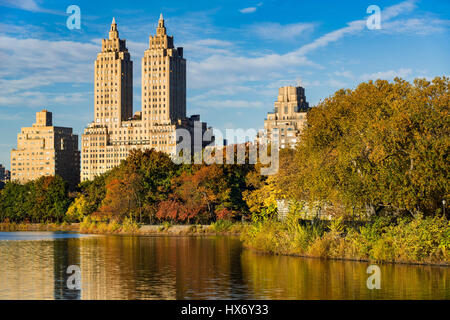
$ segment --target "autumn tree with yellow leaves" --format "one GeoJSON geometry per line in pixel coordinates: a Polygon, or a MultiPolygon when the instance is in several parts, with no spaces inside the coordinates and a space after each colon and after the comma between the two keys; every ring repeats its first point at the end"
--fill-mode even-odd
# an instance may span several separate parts
{"type": "Polygon", "coordinates": [[[325,202],[350,208],[356,208],[369,215],[374,215],[385,209],[393,213],[408,212],[414,216],[420,213],[431,215],[442,211],[442,201],[449,197],[449,153],[450,149],[449,114],[449,77],[437,77],[431,82],[424,79],[416,79],[413,84],[397,78],[392,82],[380,80],[360,84],[356,89],[339,90],[332,96],[326,99],[308,113],[308,126],[304,131],[292,161],[282,167],[277,178],[280,187],[288,197],[310,201],[325,202]]]}

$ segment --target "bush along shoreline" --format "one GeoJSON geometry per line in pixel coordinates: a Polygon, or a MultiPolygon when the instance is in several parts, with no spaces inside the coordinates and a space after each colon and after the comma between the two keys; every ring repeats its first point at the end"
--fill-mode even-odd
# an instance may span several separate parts
{"type": "Polygon", "coordinates": [[[219,220],[210,224],[192,224],[188,225],[172,224],[168,222],[164,222],[163,224],[145,225],[127,219],[122,222],[91,220],[88,216],[80,223],[26,223],[4,222],[0,223],[0,232],[37,231],[55,231],[76,232],[86,234],[113,235],[134,235],[138,236],[155,235],[184,236],[209,236],[222,235],[239,236],[245,225],[239,222],[232,222],[228,220],[219,220]]]}
{"type": "Polygon", "coordinates": [[[129,219],[126,219],[120,223],[113,221],[100,221],[92,220],[87,216],[79,226],[79,232],[89,234],[103,234],[148,235],[159,235],[182,236],[197,236],[220,235],[240,235],[243,225],[242,223],[236,223],[226,220],[219,220],[211,224],[206,225],[202,224],[179,225],[168,222],[157,225],[143,225],[129,219]]]}
{"type": "Polygon", "coordinates": [[[419,217],[415,218],[403,217],[377,217],[361,226],[355,226],[351,224],[344,224],[343,219],[336,219],[327,224],[319,220],[314,222],[298,223],[298,220],[290,216],[285,223],[271,219],[255,223],[244,228],[241,238],[245,247],[254,250],[274,254],[321,258],[393,263],[426,264],[450,266],[450,222],[444,217],[419,217]]]}

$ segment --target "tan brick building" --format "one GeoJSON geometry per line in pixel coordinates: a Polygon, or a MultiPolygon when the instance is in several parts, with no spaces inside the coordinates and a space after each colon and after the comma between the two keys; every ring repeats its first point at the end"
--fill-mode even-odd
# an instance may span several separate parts
{"type": "Polygon", "coordinates": [[[39,178],[43,176],[58,175],[68,182],[69,186],[74,187],[79,183],[80,178],[80,153],[78,149],[78,136],[73,134],[72,128],[58,127],[52,125],[52,113],[45,110],[36,113],[36,123],[31,127],[24,127],[18,135],[17,140],[17,149],[13,149],[11,153],[11,180],[23,183],[39,178]]]}
{"type": "Polygon", "coordinates": [[[306,116],[309,109],[309,104],[306,102],[305,91],[303,87],[298,87],[288,86],[279,88],[278,97],[273,112],[269,112],[264,122],[264,133],[269,140],[278,139],[279,147],[281,148],[294,147],[299,140],[300,134],[306,122],[306,116]]]}
{"type": "Polygon", "coordinates": [[[186,118],[186,61],[183,56],[183,48],[175,48],[173,37],[167,35],[164,20],[161,14],[156,31],[156,35],[151,35],[149,39],[149,48],[145,51],[141,66],[142,70],[142,110],[133,114],[132,100],[133,82],[132,71],[133,65],[126,44],[126,40],[119,39],[119,33],[114,18],[111,26],[108,39],[102,40],[102,50],[98,55],[95,64],[95,82],[94,121],[86,127],[82,136],[82,181],[90,180],[118,165],[125,160],[132,149],[153,149],[172,155],[176,155],[176,144],[178,140],[176,129],[185,128],[190,132],[194,132],[194,125],[199,126],[202,135],[206,129],[206,123],[201,123],[198,115],[186,118]]]}

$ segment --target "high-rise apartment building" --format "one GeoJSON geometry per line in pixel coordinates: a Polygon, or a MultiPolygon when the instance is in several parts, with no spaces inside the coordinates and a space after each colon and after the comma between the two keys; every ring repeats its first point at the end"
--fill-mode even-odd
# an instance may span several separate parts
{"type": "Polygon", "coordinates": [[[11,180],[23,183],[39,178],[43,176],[58,175],[68,182],[69,186],[74,187],[79,183],[80,178],[80,153],[78,149],[78,136],[73,134],[72,128],[60,127],[53,126],[52,121],[52,113],[45,110],[36,113],[36,123],[29,127],[22,128],[17,138],[17,149],[13,149],[11,153],[11,180]]]}
{"type": "Polygon", "coordinates": [[[130,55],[127,49],[125,40],[119,39],[119,34],[117,29],[117,25],[113,19],[109,33],[109,39],[102,39],[102,50],[97,56],[95,63],[94,88],[94,103],[95,113],[94,118],[96,123],[110,128],[115,127],[123,121],[129,120],[132,116],[133,78],[133,64],[130,59],[130,55]]]}
{"type": "Polygon", "coordinates": [[[289,86],[279,88],[278,97],[273,112],[269,112],[264,122],[264,133],[270,142],[273,139],[278,142],[280,148],[294,147],[299,140],[300,134],[306,122],[306,116],[309,109],[309,104],[306,102],[305,91],[303,87],[298,87],[289,86]]]}
{"type": "Polygon", "coordinates": [[[149,37],[149,47],[145,52],[142,61],[142,118],[146,123],[160,125],[169,124],[178,120],[186,118],[186,61],[183,57],[183,48],[174,48],[174,43],[173,36],[168,36],[166,30],[164,20],[161,14],[155,36],[149,37]]]}
{"type": "Polygon", "coordinates": [[[187,129],[191,134],[193,143],[194,126],[201,128],[197,132],[202,135],[206,130],[206,123],[200,122],[199,115],[186,118],[186,61],[183,56],[183,48],[175,48],[173,36],[167,35],[164,19],[161,13],[155,35],[151,35],[149,41],[149,47],[145,52],[142,61],[142,110],[137,112],[133,116],[132,97],[132,64],[125,40],[119,38],[119,33],[114,18],[111,26],[108,39],[102,40],[102,50],[98,55],[95,64],[95,82],[94,121],[86,127],[82,136],[82,181],[90,180],[118,165],[125,160],[132,149],[154,149],[174,156],[177,151],[177,129],[187,129]]]}

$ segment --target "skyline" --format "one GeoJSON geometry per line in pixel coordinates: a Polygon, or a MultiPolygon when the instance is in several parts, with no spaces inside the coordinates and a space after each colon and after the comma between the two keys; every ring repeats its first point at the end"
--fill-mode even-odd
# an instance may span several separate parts
{"type": "MultiPolygon", "coordinates": [[[[61,4],[56,1],[0,1],[0,56],[8,61],[0,73],[0,88],[4,94],[0,99],[1,118],[0,163],[10,169],[10,153],[21,127],[28,126],[36,111],[46,108],[54,114],[54,122],[60,126],[72,127],[79,136],[91,121],[94,100],[93,79],[94,62],[102,39],[106,37],[112,18],[115,17],[122,38],[126,39],[134,66],[134,83],[139,84],[141,79],[140,60],[148,43],[148,38],[155,28],[159,14],[163,12],[169,34],[177,37],[177,46],[183,46],[187,63],[187,114],[198,114],[210,125],[223,131],[227,128],[263,128],[266,113],[272,110],[279,86],[295,85],[300,77],[311,107],[341,88],[353,88],[360,82],[378,78],[391,80],[397,75],[409,81],[417,77],[431,78],[448,74],[450,46],[448,42],[450,4],[439,1],[383,1],[324,5],[298,1],[278,3],[274,1],[246,1],[244,6],[235,1],[225,4],[200,2],[188,5],[177,1],[133,4],[136,9],[120,10],[120,2],[111,2],[116,9],[97,11],[102,5],[79,2],[81,13],[81,30],[69,30],[66,26],[68,4],[61,4]],[[381,7],[381,30],[370,30],[366,28],[367,8],[371,3],[381,7]]],[[[133,113],[141,109],[141,86],[135,84],[133,94],[133,113]]]]}

